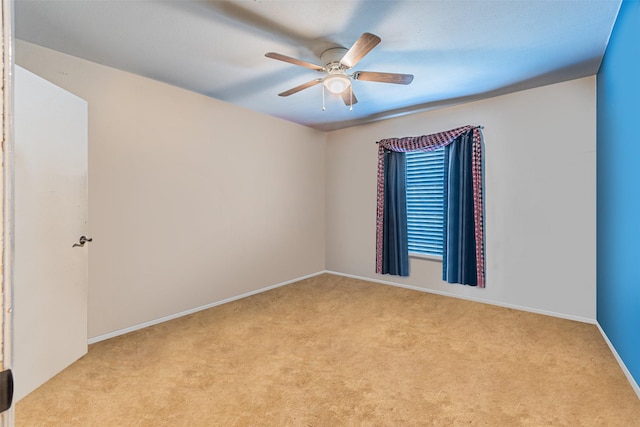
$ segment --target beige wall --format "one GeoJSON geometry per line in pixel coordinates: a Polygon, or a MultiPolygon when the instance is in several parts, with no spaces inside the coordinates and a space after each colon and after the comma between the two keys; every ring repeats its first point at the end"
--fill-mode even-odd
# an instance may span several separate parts
{"type": "Polygon", "coordinates": [[[327,187],[327,270],[405,285],[442,293],[590,321],[595,320],[595,76],[444,109],[412,115],[333,132],[328,135],[326,171],[327,187]],[[486,289],[444,283],[441,279],[441,262],[411,259],[411,276],[407,278],[375,274],[376,141],[384,138],[423,135],[458,127],[467,124],[484,124],[486,199],[486,289]]]}
{"type": "Polygon", "coordinates": [[[324,270],[374,279],[431,291],[589,321],[595,319],[595,78],[590,77],[449,108],[402,117],[324,134],[157,82],[18,41],[16,62],[89,101],[90,231],[95,240],[90,252],[89,336],[96,337],[324,270]],[[487,289],[442,283],[440,262],[412,259],[409,279],[374,274],[376,149],[375,141],[386,137],[428,134],[468,124],[484,124],[486,171],[487,289]]]}
{"type": "Polygon", "coordinates": [[[89,337],[99,336],[321,271],[325,268],[325,197],[324,188],[325,134],[148,79],[79,59],[18,40],[16,44],[16,63],[89,101],[89,231],[94,240],[90,247],[89,276],[89,337]]]}

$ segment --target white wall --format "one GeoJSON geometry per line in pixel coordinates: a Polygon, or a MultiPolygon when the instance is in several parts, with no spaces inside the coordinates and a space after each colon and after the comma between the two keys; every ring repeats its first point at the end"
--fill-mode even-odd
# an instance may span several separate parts
{"type": "Polygon", "coordinates": [[[448,108],[412,115],[333,132],[328,135],[326,171],[327,213],[327,270],[411,286],[442,293],[590,321],[595,320],[595,116],[595,76],[448,108]],[[467,124],[485,125],[486,257],[486,289],[450,284],[441,281],[441,262],[411,259],[411,274],[409,278],[375,274],[375,235],[377,140],[385,138],[423,135],[458,127],[467,124]]]}
{"type": "Polygon", "coordinates": [[[92,238],[89,259],[89,337],[96,337],[323,270],[325,266],[324,185],[325,135],[317,131],[230,105],[204,96],[16,40],[16,63],[87,100],[89,104],[89,228],[92,238]]]}

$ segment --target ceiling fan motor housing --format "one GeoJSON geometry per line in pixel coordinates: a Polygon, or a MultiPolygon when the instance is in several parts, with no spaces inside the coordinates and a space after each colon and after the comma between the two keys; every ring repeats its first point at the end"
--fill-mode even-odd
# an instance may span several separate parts
{"type": "Polygon", "coordinates": [[[344,56],[348,50],[348,49],[341,47],[335,47],[325,50],[321,55],[321,60],[324,66],[326,71],[331,74],[334,73],[341,73],[348,68],[340,63],[340,61],[344,56]]]}

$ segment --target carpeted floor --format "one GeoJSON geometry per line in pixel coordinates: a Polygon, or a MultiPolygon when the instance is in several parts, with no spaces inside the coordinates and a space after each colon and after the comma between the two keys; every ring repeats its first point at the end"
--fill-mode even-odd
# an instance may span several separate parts
{"type": "Polygon", "coordinates": [[[92,345],[88,354],[16,405],[17,426],[498,426],[640,426],[640,402],[595,326],[561,319],[330,275],[323,275],[92,345]]]}

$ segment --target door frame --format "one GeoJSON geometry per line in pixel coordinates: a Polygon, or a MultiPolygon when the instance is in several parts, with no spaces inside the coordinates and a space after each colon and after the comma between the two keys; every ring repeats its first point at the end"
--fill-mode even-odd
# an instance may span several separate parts
{"type": "MultiPolygon", "coordinates": [[[[2,370],[10,369],[12,365],[12,296],[13,274],[14,232],[14,207],[13,128],[12,124],[13,110],[13,24],[13,0],[1,0],[0,4],[2,64],[0,75],[3,83],[0,87],[0,114],[2,122],[0,176],[2,191],[2,196],[0,200],[0,231],[2,235],[2,243],[0,247],[0,308],[2,312],[0,319],[0,332],[1,360],[2,370]]],[[[9,409],[0,415],[0,426],[5,427],[14,426],[14,405],[9,409]]]]}

